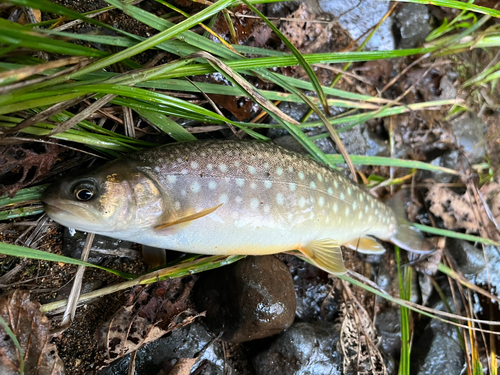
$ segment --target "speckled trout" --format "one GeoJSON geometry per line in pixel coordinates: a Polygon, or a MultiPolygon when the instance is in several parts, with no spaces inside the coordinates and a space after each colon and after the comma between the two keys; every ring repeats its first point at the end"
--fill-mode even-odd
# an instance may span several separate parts
{"type": "Polygon", "coordinates": [[[393,210],[337,171],[312,160],[306,156],[292,152],[273,144],[254,141],[194,141],[163,146],[136,153],[116,160],[98,169],[75,178],[67,178],[49,187],[42,198],[47,214],[54,220],[65,226],[142,244],[147,246],[200,254],[249,255],[262,255],[298,250],[319,267],[333,274],[340,274],[346,271],[342,259],[341,244],[366,253],[383,253],[384,247],[372,237],[390,241],[407,250],[414,251],[430,250],[420,233],[395,214],[393,210]]]}

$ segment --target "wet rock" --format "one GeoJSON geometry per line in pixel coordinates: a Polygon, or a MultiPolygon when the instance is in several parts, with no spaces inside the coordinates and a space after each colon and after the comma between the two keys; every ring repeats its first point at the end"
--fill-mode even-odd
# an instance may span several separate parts
{"type": "Polygon", "coordinates": [[[362,133],[365,143],[366,150],[364,154],[367,156],[390,156],[389,143],[384,140],[379,137],[373,132],[366,128],[365,128],[362,133]]]}
{"type": "Polygon", "coordinates": [[[292,274],[296,297],[296,319],[305,322],[311,322],[319,320],[334,321],[338,312],[338,302],[331,290],[332,286],[328,285],[328,274],[316,267],[293,256],[285,255],[283,257],[292,274]]]}
{"type": "Polygon", "coordinates": [[[462,240],[447,238],[446,241],[446,247],[455,260],[459,269],[463,274],[470,275],[477,274],[485,269],[486,265],[483,252],[470,243],[462,240]]]}
{"type": "Polygon", "coordinates": [[[382,337],[381,346],[384,352],[392,356],[399,356],[401,347],[400,311],[399,308],[391,308],[386,309],[377,315],[376,326],[378,331],[382,337]]]}
{"type": "Polygon", "coordinates": [[[404,4],[395,16],[395,23],[399,31],[400,37],[398,47],[403,49],[408,48],[413,48],[419,45],[425,41],[425,37],[431,32],[431,26],[429,25],[430,17],[427,6],[422,4],[404,4]]]}
{"type": "Polygon", "coordinates": [[[485,156],[487,143],[484,135],[487,127],[479,118],[477,115],[471,112],[467,112],[450,122],[456,139],[457,144],[464,152],[471,164],[475,164],[481,162],[485,156]]]}
{"type": "Polygon", "coordinates": [[[203,274],[194,286],[194,301],[199,311],[206,311],[206,322],[210,329],[216,333],[223,332],[222,339],[229,342],[243,342],[271,336],[279,333],[291,325],[294,319],[296,303],[293,282],[290,272],[283,262],[273,256],[248,257],[234,264],[211,271],[203,274]]]}
{"type": "MultiPolygon", "coordinates": [[[[373,2],[363,1],[354,3],[347,1],[318,0],[319,7],[326,13],[332,15],[351,36],[355,40],[364,37],[369,30],[381,19],[382,19],[389,9],[390,4],[385,2],[373,2]]],[[[369,50],[394,50],[394,39],[391,32],[392,21],[389,17],[381,26],[369,41],[366,47],[369,50]]]]}
{"type": "MultiPolygon", "coordinates": [[[[448,168],[455,170],[458,164],[459,155],[459,151],[453,150],[455,151],[447,151],[442,155],[432,160],[430,164],[437,166],[448,168]]],[[[455,178],[455,176],[448,173],[435,171],[422,171],[420,179],[423,180],[430,178],[437,182],[442,183],[448,183],[452,182],[455,178]]]]}
{"type": "MultiPolygon", "coordinates": [[[[92,247],[89,256],[89,262],[98,264],[102,262],[104,255],[119,256],[139,256],[138,252],[130,250],[132,243],[127,241],[123,241],[100,235],[95,235],[92,247]],[[120,249],[126,249],[125,251],[121,251],[120,249]]],[[[63,238],[63,245],[62,254],[80,260],[87,234],[83,232],[75,230],[71,228],[64,227],[63,238]]]]}
{"type": "Polygon", "coordinates": [[[465,358],[462,351],[456,328],[449,324],[433,319],[425,329],[423,333],[412,348],[411,373],[417,375],[431,375],[454,374],[460,374],[465,362],[465,358]]]}
{"type": "Polygon", "coordinates": [[[469,279],[477,285],[482,285],[486,286],[491,283],[492,290],[489,291],[494,294],[498,297],[500,297],[500,249],[494,246],[485,246],[484,250],[487,260],[488,267],[486,267],[482,270],[475,276],[468,276],[469,279]]]}
{"type": "MultiPolygon", "coordinates": [[[[193,369],[203,366],[200,375],[218,375],[235,373],[225,359],[221,343],[218,341],[211,342],[213,338],[202,324],[195,322],[183,328],[174,331],[169,335],[161,338],[151,343],[137,351],[136,366],[136,375],[144,375],[157,374],[160,370],[171,368],[179,358],[193,358],[206,347],[206,349],[199,355],[199,359],[193,367],[193,369]]],[[[120,375],[127,374],[131,355],[127,355],[110,366],[100,371],[98,375],[120,375]]]]}
{"type": "Polygon", "coordinates": [[[327,374],[331,375],[342,374],[342,353],[337,348],[340,337],[340,333],[339,328],[332,323],[323,322],[319,321],[312,324],[306,323],[296,323],[280,335],[271,345],[269,349],[257,355],[254,360],[254,365],[257,375],[323,375],[327,374]]]}
{"type": "Polygon", "coordinates": [[[420,289],[421,299],[421,304],[426,305],[432,293],[433,289],[433,285],[430,276],[427,275],[419,272],[418,276],[418,280],[420,289]]]}

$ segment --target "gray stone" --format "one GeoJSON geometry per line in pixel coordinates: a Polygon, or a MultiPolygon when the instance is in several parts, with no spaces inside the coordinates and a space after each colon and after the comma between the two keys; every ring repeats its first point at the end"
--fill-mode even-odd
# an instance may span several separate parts
{"type": "MultiPolygon", "coordinates": [[[[202,362],[207,362],[203,370],[200,375],[216,375],[231,374],[235,373],[233,368],[225,360],[221,342],[216,340],[207,346],[213,338],[201,323],[195,322],[183,328],[175,330],[169,335],[163,337],[149,344],[137,351],[136,366],[136,375],[144,375],[157,374],[164,366],[173,365],[179,358],[193,358],[206,347],[195,364],[193,370],[197,368],[202,362]]],[[[131,355],[127,355],[110,366],[100,371],[98,375],[120,375],[127,374],[131,355]]]]}
{"type": "MultiPolygon", "coordinates": [[[[107,255],[115,255],[119,256],[128,254],[122,254],[120,250],[122,248],[128,249],[132,246],[131,242],[119,240],[100,235],[95,235],[92,247],[89,256],[89,262],[97,264],[101,263],[103,259],[103,250],[106,251],[107,255]]],[[[63,238],[63,243],[62,254],[76,259],[80,259],[86,239],[87,234],[83,232],[75,230],[71,228],[64,227],[63,238]]]]}
{"type": "MultiPolygon", "coordinates": [[[[448,151],[431,161],[430,165],[431,164],[435,166],[443,167],[455,170],[458,164],[459,155],[459,151],[453,150],[455,151],[448,151]]],[[[422,171],[420,179],[423,180],[430,178],[437,182],[442,183],[449,183],[456,179],[454,175],[448,173],[437,171],[422,171]]]]}
{"type": "Polygon", "coordinates": [[[486,265],[483,253],[483,251],[477,248],[470,243],[462,240],[447,238],[446,241],[446,247],[455,260],[459,269],[463,274],[470,275],[477,274],[485,269],[486,265]]]}
{"type": "Polygon", "coordinates": [[[264,256],[248,257],[234,264],[204,273],[196,283],[194,289],[194,301],[198,311],[206,311],[205,322],[212,331],[216,333],[223,332],[222,339],[229,342],[245,342],[278,334],[291,325],[294,319],[296,305],[294,285],[290,272],[286,265],[274,256],[264,256]]]}
{"type": "Polygon", "coordinates": [[[400,32],[401,39],[399,42],[399,48],[413,48],[424,42],[426,36],[430,33],[431,29],[429,24],[430,18],[429,12],[427,6],[422,4],[404,4],[395,16],[395,22],[400,32]]]}
{"type": "Polygon", "coordinates": [[[475,164],[480,162],[485,158],[487,142],[484,135],[485,133],[486,125],[481,121],[477,115],[471,112],[467,112],[450,122],[456,139],[457,144],[463,151],[471,164],[475,164]]]}
{"type": "Polygon", "coordinates": [[[411,369],[411,373],[417,375],[432,375],[455,374],[460,374],[463,368],[465,362],[465,358],[461,348],[459,339],[456,328],[452,325],[433,319],[426,328],[412,349],[411,369]]]}
{"type": "Polygon", "coordinates": [[[287,330],[281,334],[271,345],[269,349],[257,355],[254,360],[254,365],[257,375],[333,375],[342,374],[342,353],[336,349],[340,338],[340,330],[334,324],[320,321],[312,324],[306,323],[295,323],[287,330]]]}
{"type": "Polygon", "coordinates": [[[384,140],[379,137],[373,132],[365,128],[362,134],[364,138],[366,147],[365,156],[390,156],[389,142],[384,140]]]}
{"type": "MultiPolygon", "coordinates": [[[[332,15],[351,36],[354,40],[363,37],[359,43],[362,43],[368,31],[372,29],[380,19],[382,19],[389,9],[391,5],[389,2],[371,1],[352,2],[346,1],[318,0],[319,7],[326,13],[332,15]]],[[[366,49],[371,50],[394,50],[394,39],[391,31],[392,23],[392,19],[388,18],[380,27],[367,44],[366,49]]]]}
{"type": "Polygon", "coordinates": [[[485,246],[484,249],[487,260],[488,267],[486,267],[475,276],[467,276],[471,281],[477,285],[482,285],[487,286],[490,282],[492,288],[489,292],[494,294],[498,297],[500,297],[500,248],[491,245],[489,246],[485,246]]]}
{"type": "Polygon", "coordinates": [[[385,353],[387,353],[392,356],[399,356],[401,348],[400,312],[399,308],[394,308],[390,307],[377,314],[376,327],[382,338],[381,343],[381,347],[385,353]]]}

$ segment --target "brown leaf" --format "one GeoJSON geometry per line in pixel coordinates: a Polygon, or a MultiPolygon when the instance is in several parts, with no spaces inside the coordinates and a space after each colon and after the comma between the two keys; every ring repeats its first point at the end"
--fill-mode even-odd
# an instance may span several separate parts
{"type": "Polygon", "coordinates": [[[180,358],[176,363],[172,369],[168,374],[169,375],[189,375],[191,372],[192,367],[193,367],[197,360],[197,358],[180,358]]]}
{"type": "Polygon", "coordinates": [[[479,226],[472,207],[467,193],[463,195],[458,194],[447,188],[441,185],[436,184],[431,186],[428,193],[427,192],[426,200],[430,202],[430,206],[429,210],[436,216],[441,218],[443,220],[445,228],[454,230],[459,229],[465,229],[467,233],[475,233],[479,231],[479,226]]]}
{"type": "Polygon", "coordinates": [[[46,144],[34,143],[31,145],[27,144],[19,146],[17,145],[10,145],[0,148],[0,177],[3,177],[0,181],[0,196],[8,194],[12,197],[22,188],[34,183],[43,178],[48,174],[52,167],[57,161],[61,151],[59,146],[52,144],[46,144]]]}
{"type": "Polygon", "coordinates": [[[130,292],[126,305],[119,309],[110,320],[101,326],[97,333],[98,346],[105,352],[104,358],[104,364],[108,364],[121,357],[136,350],[175,329],[192,323],[198,315],[190,307],[188,297],[193,285],[192,281],[185,283],[182,278],[159,282],[150,287],[136,286],[130,292]]]}
{"type": "MultiPolygon", "coordinates": [[[[51,375],[62,375],[65,373],[63,364],[57,353],[57,349],[55,345],[50,342],[52,336],[50,333],[50,323],[48,319],[40,313],[39,307],[39,303],[30,301],[28,291],[16,290],[10,293],[0,296],[0,315],[7,323],[17,338],[24,354],[24,374],[51,375]]],[[[0,329],[0,371],[1,375],[19,374],[19,368],[20,364],[18,351],[13,342],[1,326],[0,329]]]]}

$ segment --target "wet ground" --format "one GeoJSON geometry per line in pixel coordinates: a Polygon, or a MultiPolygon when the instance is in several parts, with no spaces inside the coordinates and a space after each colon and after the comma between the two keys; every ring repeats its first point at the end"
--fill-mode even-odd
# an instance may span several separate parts
{"type": "MultiPolygon", "coordinates": [[[[139,290],[118,293],[96,300],[79,309],[71,327],[53,340],[68,374],[95,373],[106,358],[98,334],[126,308],[137,308],[129,322],[139,324],[136,317],[149,316],[151,305],[179,308],[179,316],[162,316],[162,320],[178,328],[137,352],[136,374],[170,374],[179,359],[197,358],[191,369],[195,374],[299,374],[396,373],[400,354],[399,308],[359,288],[348,289],[341,281],[291,255],[280,255],[276,257],[248,258],[239,263],[196,276],[139,290]],[[193,319],[194,323],[182,326],[184,321],[204,310],[207,316],[193,319]],[[177,290],[173,295],[164,290],[177,290]]],[[[471,166],[489,159],[493,167],[500,162],[500,125],[498,110],[470,101],[473,111],[444,120],[448,109],[412,112],[394,117],[369,121],[340,135],[349,154],[390,156],[389,137],[394,136],[392,155],[475,173],[471,166]]],[[[355,64],[350,71],[353,75],[342,78],[336,88],[375,95],[383,90],[383,98],[393,99],[408,91],[403,102],[410,103],[459,97],[469,99],[459,84],[473,72],[467,70],[471,61],[487,64],[488,55],[480,50],[418,64],[386,89],[387,83],[415,60],[411,58],[355,64]]],[[[267,16],[284,18],[279,27],[303,53],[353,50],[371,27],[391,9],[391,2],[365,2],[351,8],[330,1],[312,0],[299,4],[294,2],[270,4],[262,7],[267,16]]],[[[483,233],[464,203],[466,190],[463,182],[442,173],[418,173],[414,190],[408,182],[404,187],[410,220],[469,233],[483,233]]],[[[2,257],[0,261],[0,287],[3,294],[14,288],[30,289],[33,300],[43,303],[67,296],[76,267],[62,264],[2,257]]],[[[412,374],[459,373],[466,361],[454,328],[442,323],[415,316],[415,333],[412,357],[412,374]]],[[[413,4],[399,4],[365,48],[373,50],[418,47],[430,31],[454,13],[446,9],[413,4]]],[[[29,246],[34,239],[40,249],[79,258],[84,238],[55,224],[40,223],[40,235],[34,235],[33,226],[23,221],[16,224],[1,224],[1,241],[29,246]]],[[[90,165],[90,158],[81,158],[75,163],[75,153],[56,149],[34,150],[32,145],[21,145],[21,152],[34,151],[30,160],[38,173],[19,184],[19,174],[11,173],[4,185],[17,188],[52,180],[55,174],[50,172],[59,167],[58,173],[90,165]]],[[[346,267],[372,280],[391,295],[399,295],[395,255],[389,244],[388,251],[382,256],[363,256],[348,250],[344,252],[346,267]]],[[[110,268],[137,274],[147,270],[135,245],[102,238],[95,241],[91,261],[110,268]],[[120,252],[121,258],[104,253],[120,252]]],[[[464,241],[447,244],[452,257],[469,280],[498,289],[500,278],[495,271],[489,275],[480,248],[464,241]]],[[[239,36],[238,43],[280,50],[286,49],[261,22],[241,16],[233,20],[239,36]]],[[[439,309],[446,309],[425,271],[415,275],[411,300],[439,309]]],[[[227,116],[240,120],[249,120],[255,116],[257,108],[248,101],[212,95],[227,116]]],[[[143,37],[155,32],[117,11],[110,11],[96,18],[143,37]]],[[[88,291],[111,285],[120,279],[103,271],[88,269],[85,275],[83,288],[88,291]]],[[[500,183],[498,179],[481,190],[497,218],[500,213],[500,183]]],[[[61,0],[61,4],[85,13],[106,6],[106,2],[61,0]]],[[[287,148],[303,151],[283,130],[270,130],[266,135],[287,148]]],[[[131,360],[127,354],[99,373],[104,374],[125,374],[131,360]]],[[[227,129],[202,134],[201,124],[189,123],[187,127],[196,130],[198,138],[227,138],[233,134],[227,129]]],[[[280,110],[300,120],[309,110],[301,105],[281,103],[280,110]]],[[[139,6],[159,16],[169,13],[164,7],[152,1],[142,1],[139,6]]],[[[360,167],[363,174],[388,177],[391,173],[388,167],[360,167]]],[[[446,278],[439,273],[434,280],[444,291],[451,305],[455,304],[446,278]]],[[[500,260],[497,251],[491,245],[486,251],[490,272],[500,260]]],[[[337,73],[319,67],[316,74],[324,84],[329,84],[337,73]]],[[[315,141],[324,152],[335,153],[335,147],[327,137],[315,141]]],[[[302,68],[283,68],[281,73],[303,79],[307,76],[302,68]]],[[[179,0],[176,4],[188,13],[199,10],[201,5],[179,0]]],[[[213,27],[218,33],[232,40],[221,16],[213,27]]],[[[487,301],[476,298],[476,310],[479,315],[489,309],[487,301]]],[[[142,65],[155,57],[153,52],[136,56],[142,65]]],[[[12,164],[28,159],[11,149],[12,164]]],[[[387,187],[372,192],[383,199],[392,193],[387,187]]],[[[324,133],[324,129],[304,129],[309,136],[324,133]]],[[[133,338],[122,337],[124,348],[132,347],[133,338]]],[[[95,32],[94,28],[79,26],[79,33],[95,32]]],[[[167,141],[148,130],[150,140],[167,141]]],[[[55,327],[61,315],[49,315],[55,327]]],[[[272,88],[269,84],[254,80],[259,87],[272,88]]],[[[405,172],[398,168],[393,177],[403,177],[405,172]]],[[[213,82],[218,78],[211,75],[206,81],[213,82]]],[[[170,61],[167,53],[160,62],[170,61]]],[[[240,15],[249,12],[240,6],[240,15]]],[[[333,115],[342,109],[332,108],[333,115]]]]}

